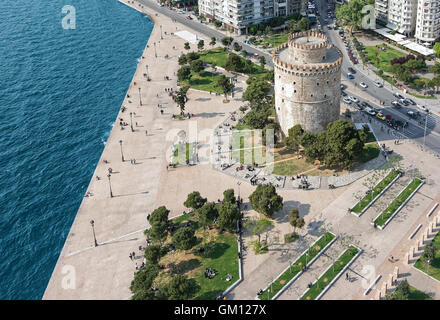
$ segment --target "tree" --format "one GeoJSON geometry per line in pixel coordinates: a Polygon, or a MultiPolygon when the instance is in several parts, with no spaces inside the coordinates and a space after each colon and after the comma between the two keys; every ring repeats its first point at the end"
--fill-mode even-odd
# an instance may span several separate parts
{"type": "Polygon", "coordinates": [[[132,300],[150,300],[154,298],[154,292],[151,290],[154,279],[158,276],[158,267],[150,263],[146,263],[144,267],[142,267],[139,271],[135,273],[134,279],[132,281],[130,287],[131,292],[133,293],[132,300]]]}
{"type": "Polygon", "coordinates": [[[265,102],[269,102],[269,93],[271,90],[270,84],[266,81],[259,79],[250,82],[248,86],[242,96],[243,101],[248,101],[252,109],[258,109],[265,102]]]}
{"type": "Polygon", "coordinates": [[[219,227],[222,228],[229,230],[233,230],[236,228],[238,219],[240,218],[240,213],[237,207],[237,205],[229,202],[225,202],[221,205],[220,205],[218,210],[219,214],[218,219],[219,227]]]}
{"type": "Polygon", "coordinates": [[[246,50],[241,50],[241,54],[243,57],[247,57],[248,53],[246,50]]]}
{"type": "Polygon", "coordinates": [[[288,136],[285,138],[284,143],[287,149],[294,150],[298,151],[300,143],[301,137],[304,133],[304,131],[299,123],[288,130],[288,136]]]}
{"type": "Polygon", "coordinates": [[[242,72],[244,71],[245,67],[245,63],[242,58],[237,55],[233,53],[230,53],[226,62],[225,69],[229,71],[242,72]]]}
{"type": "Polygon", "coordinates": [[[264,32],[265,32],[266,35],[270,35],[272,34],[272,30],[271,26],[267,25],[264,32]]]}
{"type": "Polygon", "coordinates": [[[157,245],[149,245],[145,250],[144,256],[146,260],[147,261],[151,263],[153,265],[157,265],[158,261],[160,260],[161,254],[161,247],[157,245]]]}
{"type": "Polygon", "coordinates": [[[294,233],[296,233],[296,228],[300,228],[301,229],[303,227],[305,223],[304,218],[300,217],[298,208],[294,208],[290,211],[289,215],[290,219],[289,222],[292,227],[294,227],[294,233]]]}
{"type": "Polygon", "coordinates": [[[190,50],[190,46],[189,42],[185,42],[184,45],[184,49],[186,50],[190,50]]]}
{"type": "Polygon", "coordinates": [[[237,52],[241,50],[242,49],[242,45],[241,47],[236,41],[235,43],[234,41],[233,46],[234,51],[238,51],[237,52]]]}
{"type": "Polygon", "coordinates": [[[227,202],[234,204],[236,204],[236,198],[234,194],[234,189],[228,189],[223,192],[223,197],[224,195],[223,201],[224,203],[227,202]]]}
{"type": "Polygon", "coordinates": [[[199,15],[199,10],[198,6],[194,6],[193,8],[193,12],[197,15],[199,15]]]}
{"type": "Polygon", "coordinates": [[[200,58],[200,54],[196,52],[192,52],[194,51],[190,52],[186,55],[188,63],[190,63],[192,61],[196,60],[200,58]]]}
{"type": "Polygon", "coordinates": [[[192,61],[190,66],[191,70],[195,73],[200,73],[204,68],[204,64],[202,60],[199,59],[197,60],[192,61]]]}
{"type": "Polygon", "coordinates": [[[362,28],[362,20],[363,16],[362,11],[363,7],[367,5],[369,1],[361,0],[352,0],[347,3],[336,8],[335,14],[338,21],[341,25],[345,25],[350,27],[350,32],[357,30],[362,28]]]}
{"type": "Polygon", "coordinates": [[[211,37],[211,40],[209,44],[212,46],[215,46],[216,44],[216,38],[215,37],[211,37]]]}
{"type": "Polygon", "coordinates": [[[202,50],[204,47],[204,40],[199,40],[198,45],[197,46],[199,50],[202,50]]]}
{"type": "Polygon", "coordinates": [[[270,185],[265,185],[259,184],[255,191],[250,195],[249,199],[253,209],[262,214],[268,217],[272,217],[273,213],[282,209],[283,207],[283,198],[277,194],[274,186],[270,185]]]}
{"type": "Polygon", "coordinates": [[[433,47],[434,52],[436,56],[436,57],[440,57],[440,42],[436,42],[433,47]]]}
{"type": "Polygon", "coordinates": [[[407,280],[405,279],[397,286],[396,290],[392,293],[390,293],[385,296],[386,300],[408,300],[410,292],[410,286],[407,280]]]}
{"type": "Polygon", "coordinates": [[[194,209],[195,210],[196,210],[202,207],[207,201],[207,199],[202,197],[198,191],[191,192],[193,193],[188,194],[187,199],[184,203],[185,207],[194,209]]]}
{"type": "Polygon", "coordinates": [[[244,123],[245,123],[252,128],[257,129],[263,129],[267,124],[269,120],[268,119],[268,112],[269,111],[265,110],[258,111],[254,109],[247,113],[243,118],[244,123]]]}
{"type": "Polygon", "coordinates": [[[304,17],[298,21],[296,25],[296,28],[300,31],[305,31],[309,29],[309,22],[308,18],[304,17]]]}
{"type": "Polygon", "coordinates": [[[428,244],[427,244],[423,253],[423,258],[426,262],[430,261],[429,264],[432,264],[433,260],[434,262],[436,252],[435,249],[434,243],[432,242],[428,244]]]}
{"type": "Polygon", "coordinates": [[[188,80],[191,78],[191,70],[189,66],[183,65],[178,71],[177,75],[179,80],[179,81],[183,81],[188,80]]]}
{"type": "Polygon", "coordinates": [[[153,211],[150,215],[149,219],[148,220],[151,226],[153,227],[156,225],[164,224],[168,224],[168,216],[170,211],[164,206],[161,206],[153,211]]]}
{"type": "Polygon", "coordinates": [[[260,56],[259,59],[260,65],[263,70],[266,63],[266,61],[264,56],[260,56]]]}
{"type": "Polygon", "coordinates": [[[194,229],[190,227],[181,227],[176,231],[172,237],[172,241],[174,245],[177,249],[184,250],[188,250],[192,248],[195,245],[197,238],[196,238],[194,229]]]}
{"type": "Polygon", "coordinates": [[[248,220],[244,225],[245,228],[251,231],[252,234],[258,237],[258,243],[262,242],[261,241],[261,234],[265,232],[268,228],[273,227],[273,222],[264,218],[258,219],[253,218],[253,219],[248,220]]]}
{"type": "Polygon", "coordinates": [[[195,289],[194,282],[187,278],[185,275],[178,274],[174,275],[164,289],[165,293],[170,300],[185,300],[189,299],[192,295],[195,289]]]}
{"type": "MultiPolygon", "coordinates": [[[[439,64],[438,62],[434,64],[430,69],[431,72],[435,74],[440,75],[440,62],[439,64]]],[[[440,43],[436,43],[439,44],[440,47],[440,43]]]]}
{"type": "Polygon", "coordinates": [[[202,207],[197,210],[197,214],[199,219],[199,222],[204,229],[212,224],[215,218],[217,218],[218,214],[218,213],[217,209],[213,203],[209,202],[210,203],[205,203],[202,207]]]}
{"type": "Polygon", "coordinates": [[[218,81],[217,84],[221,87],[226,99],[227,99],[227,94],[231,92],[233,86],[229,78],[224,75],[222,75],[218,81]]]}
{"type": "Polygon", "coordinates": [[[187,92],[189,88],[190,87],[181,87],[177,93],[176,92],[176,96],[175,100],[179,107],[182,115],[184,114],[185,106],[185,105],[187,101],[187,92]]]}
{"type": "Polygon", "coordinates": [[[221,39],[222,45],[226,48],[227,48],[232,44],[233,40],[233,38],[231,37],[224,37],[221,39]]]}
{"type": "Polygon", "coordinates": [[[216,28],[220,28],[222,26],[222,22],[217,20],[216,21],[215,19],[214,24],[216,28]]]}
{"type": "Polygon", "coordinates": [[[178,61],[179,65],[185,65],[187,62],[187,58],[185,54],[183,54],[179,57],[178,61]]]}

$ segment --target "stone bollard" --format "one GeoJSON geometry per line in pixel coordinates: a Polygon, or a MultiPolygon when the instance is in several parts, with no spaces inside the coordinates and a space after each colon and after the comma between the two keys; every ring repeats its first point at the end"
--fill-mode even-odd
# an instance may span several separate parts
{"type": "Polygon", "coordinates": [[[440,213],[438,216],[437,214],[436,221],[436,227],[439,226],[440,226],[440,213]]]}
{"type": "Polygon", "coordinates": [[[381,300],[382,297],[381,292],[379,289],[377,292],[376,298],[377,300],[381,300]]]}
{"type": "Polygon", "coordinates": [[[405,262],[408,266],[409,265],[411,250],[408,254],[408,251],[405,255],[405,262]]]}
{"type": "Polygon", "coordinates": [[[397,280],[399,275],[399,268],[397,265],[394,269],[394,273],[393,276],[395,280],[397,280]]]}
{"type": "Polygon", "coordinates": [[[424,235],[426,240],[430,239],[429,238],[430,232],[429,231],[430,227],[428,224],[428,226],[425,230],[425,234],[424,235]]]}
{"type": "Polygon", "coordinates": [[[393,287],[393,279],[394,281],[393,276],[393,274],[389,274],[389,277],[387,285],[389,288],[393,287]]]}
{"type": "Polygon", "coordinates": [[[433,222],[429,224],[430,228],[430,233],[434,233],[435,225],[435,223],[433,222]]]}

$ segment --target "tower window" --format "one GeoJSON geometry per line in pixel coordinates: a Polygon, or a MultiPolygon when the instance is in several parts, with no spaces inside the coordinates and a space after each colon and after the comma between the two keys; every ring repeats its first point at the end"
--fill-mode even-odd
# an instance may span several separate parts
{"type": "Polygon", "coordinates": [[[296,90],[294,90],[294,93],[296,93],[296,90]]]}
{"type": "Polygon", "coordinates": [[[317,83],[317,86],[319,86],[319,83],[317,83]]]}

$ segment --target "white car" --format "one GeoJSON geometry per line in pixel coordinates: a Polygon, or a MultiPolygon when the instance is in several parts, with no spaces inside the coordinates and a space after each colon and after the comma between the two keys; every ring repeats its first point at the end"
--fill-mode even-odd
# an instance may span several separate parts
{"type": "Polygon", "coordinates": [[[343,100],[345,103],[350,104],[351,104],[352,100],[348,97],[344,97],[343,100]]]}
{"type": "Polygon", "coordinates": [[[365,112],[373,116],[377,115],[376,114],[376,113],[372,108],[368,107],[367,106],[364,110],[365,112]]]}
{"type": "Polygon", "coordinates": [[[358,103],[361,101],[359,99],[353,96],[349,96],[349,99],[353,102],[358,103]]]}
{"type": "Polygon", "coordinates": [[[382,83],[377,80],[373,82],[375,83],[374,84],[378,87],[380,88],[383,87],[382,83]]]}
{"type": "Polygon", "coordinates": [[[366,84],[363,82],[362,81],[359,85],[363,88],[367,88],[368,87],[367,84],[366,84]]]}
{"type": "Polygon", "coordinates": [[[429,110],[426,106],[419,104],[417,104],[417,107],[423,111],[428,112],[429,112],[429,110]]]}

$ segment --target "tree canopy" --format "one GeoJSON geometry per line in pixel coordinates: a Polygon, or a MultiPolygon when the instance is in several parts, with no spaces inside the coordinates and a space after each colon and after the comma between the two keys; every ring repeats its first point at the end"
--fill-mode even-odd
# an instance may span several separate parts
{"type": "Polygon", "coordinates": [[[154,279],[156,278],[159,272],[157,266],[150,263],[146,263],[144,267],[142,267],[139,271],[135,273],[135,276],[131,283],[130,288],[131,292],[134,294],[132,298],[134,300],[149,300],[154,298],[154,292],[151,290],[154,279]]]}
{"type": "Polygon", "coordinates": [[[164,289],[166,296],[171,300],[185,300],[189,299],[192,295],[194,291],[194,282],[187,278],[185,275],[178,274],[173,276],[164,289]]]}
{"type": "Polygon", "coordinates": [[[265,185],[259,184],[255,191],[250,195],[249,199],[253,209],[260,213],[261,213],[268,217],[272,217],[273,213],[278,211],[283,208],[283,198],[277,194],[275,187],[271,185],[265,185]]]}
{"type": "Polygon", "coordinates": [[[178,71],[177,75],[179,80],[179,81],[183,81],[188,80],[191,78],[191,70],[189,66],[185,65],[183,65],[178,71]]]}
{"type": "Polygon", "coordinates": [[[222,228],[229,230],[233,230],[236,228],[238,219],[240,218],[240,214],[236,204],[235,204],[228,202],[224,202],[223,204],[219,206],[219,210],[218,208],[219,214],[218,219],[219,227],[222,228]]]}
{"type": "Polygon", "coordinates": [[[195,210],[196,210],[202,207],[207,201],[207,199],[202,197],[198,191],[191,192],[193,193],[188,194],[187,199],[184,203],[185,207],[194,209],[195,210]]]}
{"type": "Polygon", "coordinates": [[[212,224],[214,220],[218,216],[218,212],[216,207],[213,203],[209,202],[210,203],[205,203],[202,207],[197,210],[197,214],[199,219],[199,222],[203,228],[205,228],[212,224]]]}
{"type": "Polygon", "coordinates": [[[161,247],[157,245],[149,245],[145,250],[144,256],[146,260],[147,261],[154,265],[158,265],[157,264],[160,259],[161,255],[161,247]]]}
{"type": "Polygon", "coordinates": [[[228,202],[234,204],[236,204],[236,199],[234,191],[234,189],[228,189],[223,192],[224,199],[223,197],[223,202],[228,202]]]}
{"type": "Polygon", "coordinates": [[[189,250],[190,249],[194,246],[196,242],[196,238],[194,229],[190,227],[180,227],[174,234],[172,237],[172,241],[174,245],[177,249],[185,250],[189,250]]]}

